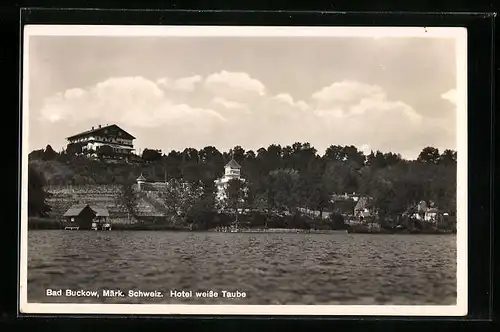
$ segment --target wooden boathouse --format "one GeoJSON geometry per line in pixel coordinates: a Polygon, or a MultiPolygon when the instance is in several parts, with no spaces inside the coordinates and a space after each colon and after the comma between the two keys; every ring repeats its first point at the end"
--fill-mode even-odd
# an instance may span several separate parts
{"type": "Polygon", "coordinates": [[[63,223],[65,228],[73,229],[88,230],[94,229],[99,230],[103,229],[110,228],[110,226],[108,222],[109,214],[108,210],[104,207],[92,206],[88,204],[75,204],[66,211],[63,216],[64,220],[63,223]]]}

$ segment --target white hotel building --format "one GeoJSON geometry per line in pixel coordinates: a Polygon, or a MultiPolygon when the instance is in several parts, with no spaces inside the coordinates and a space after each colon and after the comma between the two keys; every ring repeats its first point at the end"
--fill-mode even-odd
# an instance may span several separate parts
{"type": "Polygon", "coordinates": [[[96,128],[92,127],[91,129],[66,138],[70,143],[77,144],[81,144],[83,153],[87,151],[94,151],[94,153],[103,146],[109,146],[111,149],[114,155],[123,157],[129,155],[134,151],[133,140],[136,138],[118,126],[114,124],[112,125],[102,126],[100,125],[96,128]]]}

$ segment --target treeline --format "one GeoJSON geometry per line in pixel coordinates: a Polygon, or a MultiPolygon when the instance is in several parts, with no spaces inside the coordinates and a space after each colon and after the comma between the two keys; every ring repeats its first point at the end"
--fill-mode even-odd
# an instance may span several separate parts
{"type": "Polygon", "coordinates": [[[30,160],[54,161],[46,172],[50,184],[89,184],[132,183],[141,173],[150,181],[160,181],[178,179],[192,183],[203,183],[205,196],[214,191],[213,181],[223,175],[223,166],[233,157],[241,166],[246,189],[242,205],[265,211],[275,210],[293,212],[300,208],[322,211],[332,209],[331,202],[332,194],[355,193],[372,197],[381,218],[398,216],[422,200],[434,202],[440,210],[453,214],[456,209],[456,169],[457,153],[452,150],[440,151],[433,147],[425,147],[416,160],[406,160],[396,153],[375,151],[367,155],[353,146],[331,145],[322,156],[308,143],[296,143],[290,146],[273,145],[253,151],[237,146],[229,151],[221,152],[211,145],[199,150],[192,148],[163,154],[156,150],[146,149],[130,163],[110,164],[66,152],[58,153],[48,146],[45,150],[32,151],[30,160]],[[56,163],[71,170],[58,177],[50,173],[56,163]]]}
{"type": "Polygon", "coordinates": [[[43,174],[40,174],[34,167],[28,166],[28,217],[47,217],[51,211],[51,207],[47,204],[47,200],[51,195],[45,189],[45,180],[43,174]]]}

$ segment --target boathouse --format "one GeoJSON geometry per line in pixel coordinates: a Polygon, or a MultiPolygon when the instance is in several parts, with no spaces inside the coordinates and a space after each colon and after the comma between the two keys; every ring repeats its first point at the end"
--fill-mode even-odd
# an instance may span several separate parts
{"type": "Polygon", "coordinates": [[[89,230],[93,228],[102,228],[102,224],[103,225],[107,224],[107,219],[109,218],[109,214],[108,210],[102,207],[95,207],[88,204],[77,204],[72,206],[64,213],[63,217],[67,226],[74,227],[78,227],[82,230],[89,230]]]}

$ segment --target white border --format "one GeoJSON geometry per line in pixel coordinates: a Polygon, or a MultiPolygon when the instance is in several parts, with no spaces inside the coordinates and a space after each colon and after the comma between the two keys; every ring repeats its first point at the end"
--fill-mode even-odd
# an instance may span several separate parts
{"type": "Polygon", "coordinates": [[[20,255],[20,312],[28,314],[129,314],[170,315],[174,314],[195,315],[352,315],[401,316],[463,316],[467,314],[467,185],[467,32],[466,28],[380,27],[284,27],[188,26],[139,26],[25,25],[24,30],[22,127],[21,222],[20,255]],[[456,42],[457,70],[457,249],[457,304],[448,306],[334,305],[187,305],[109,304],[49,304],[27,303],[27,192],[29,112],[29,41],[31,36],[48,36],[106,36],[165,37],[169,36],[188,37],[353,37],[386,38],[396,37],[443,38],[454,38],[456,42]]]}

